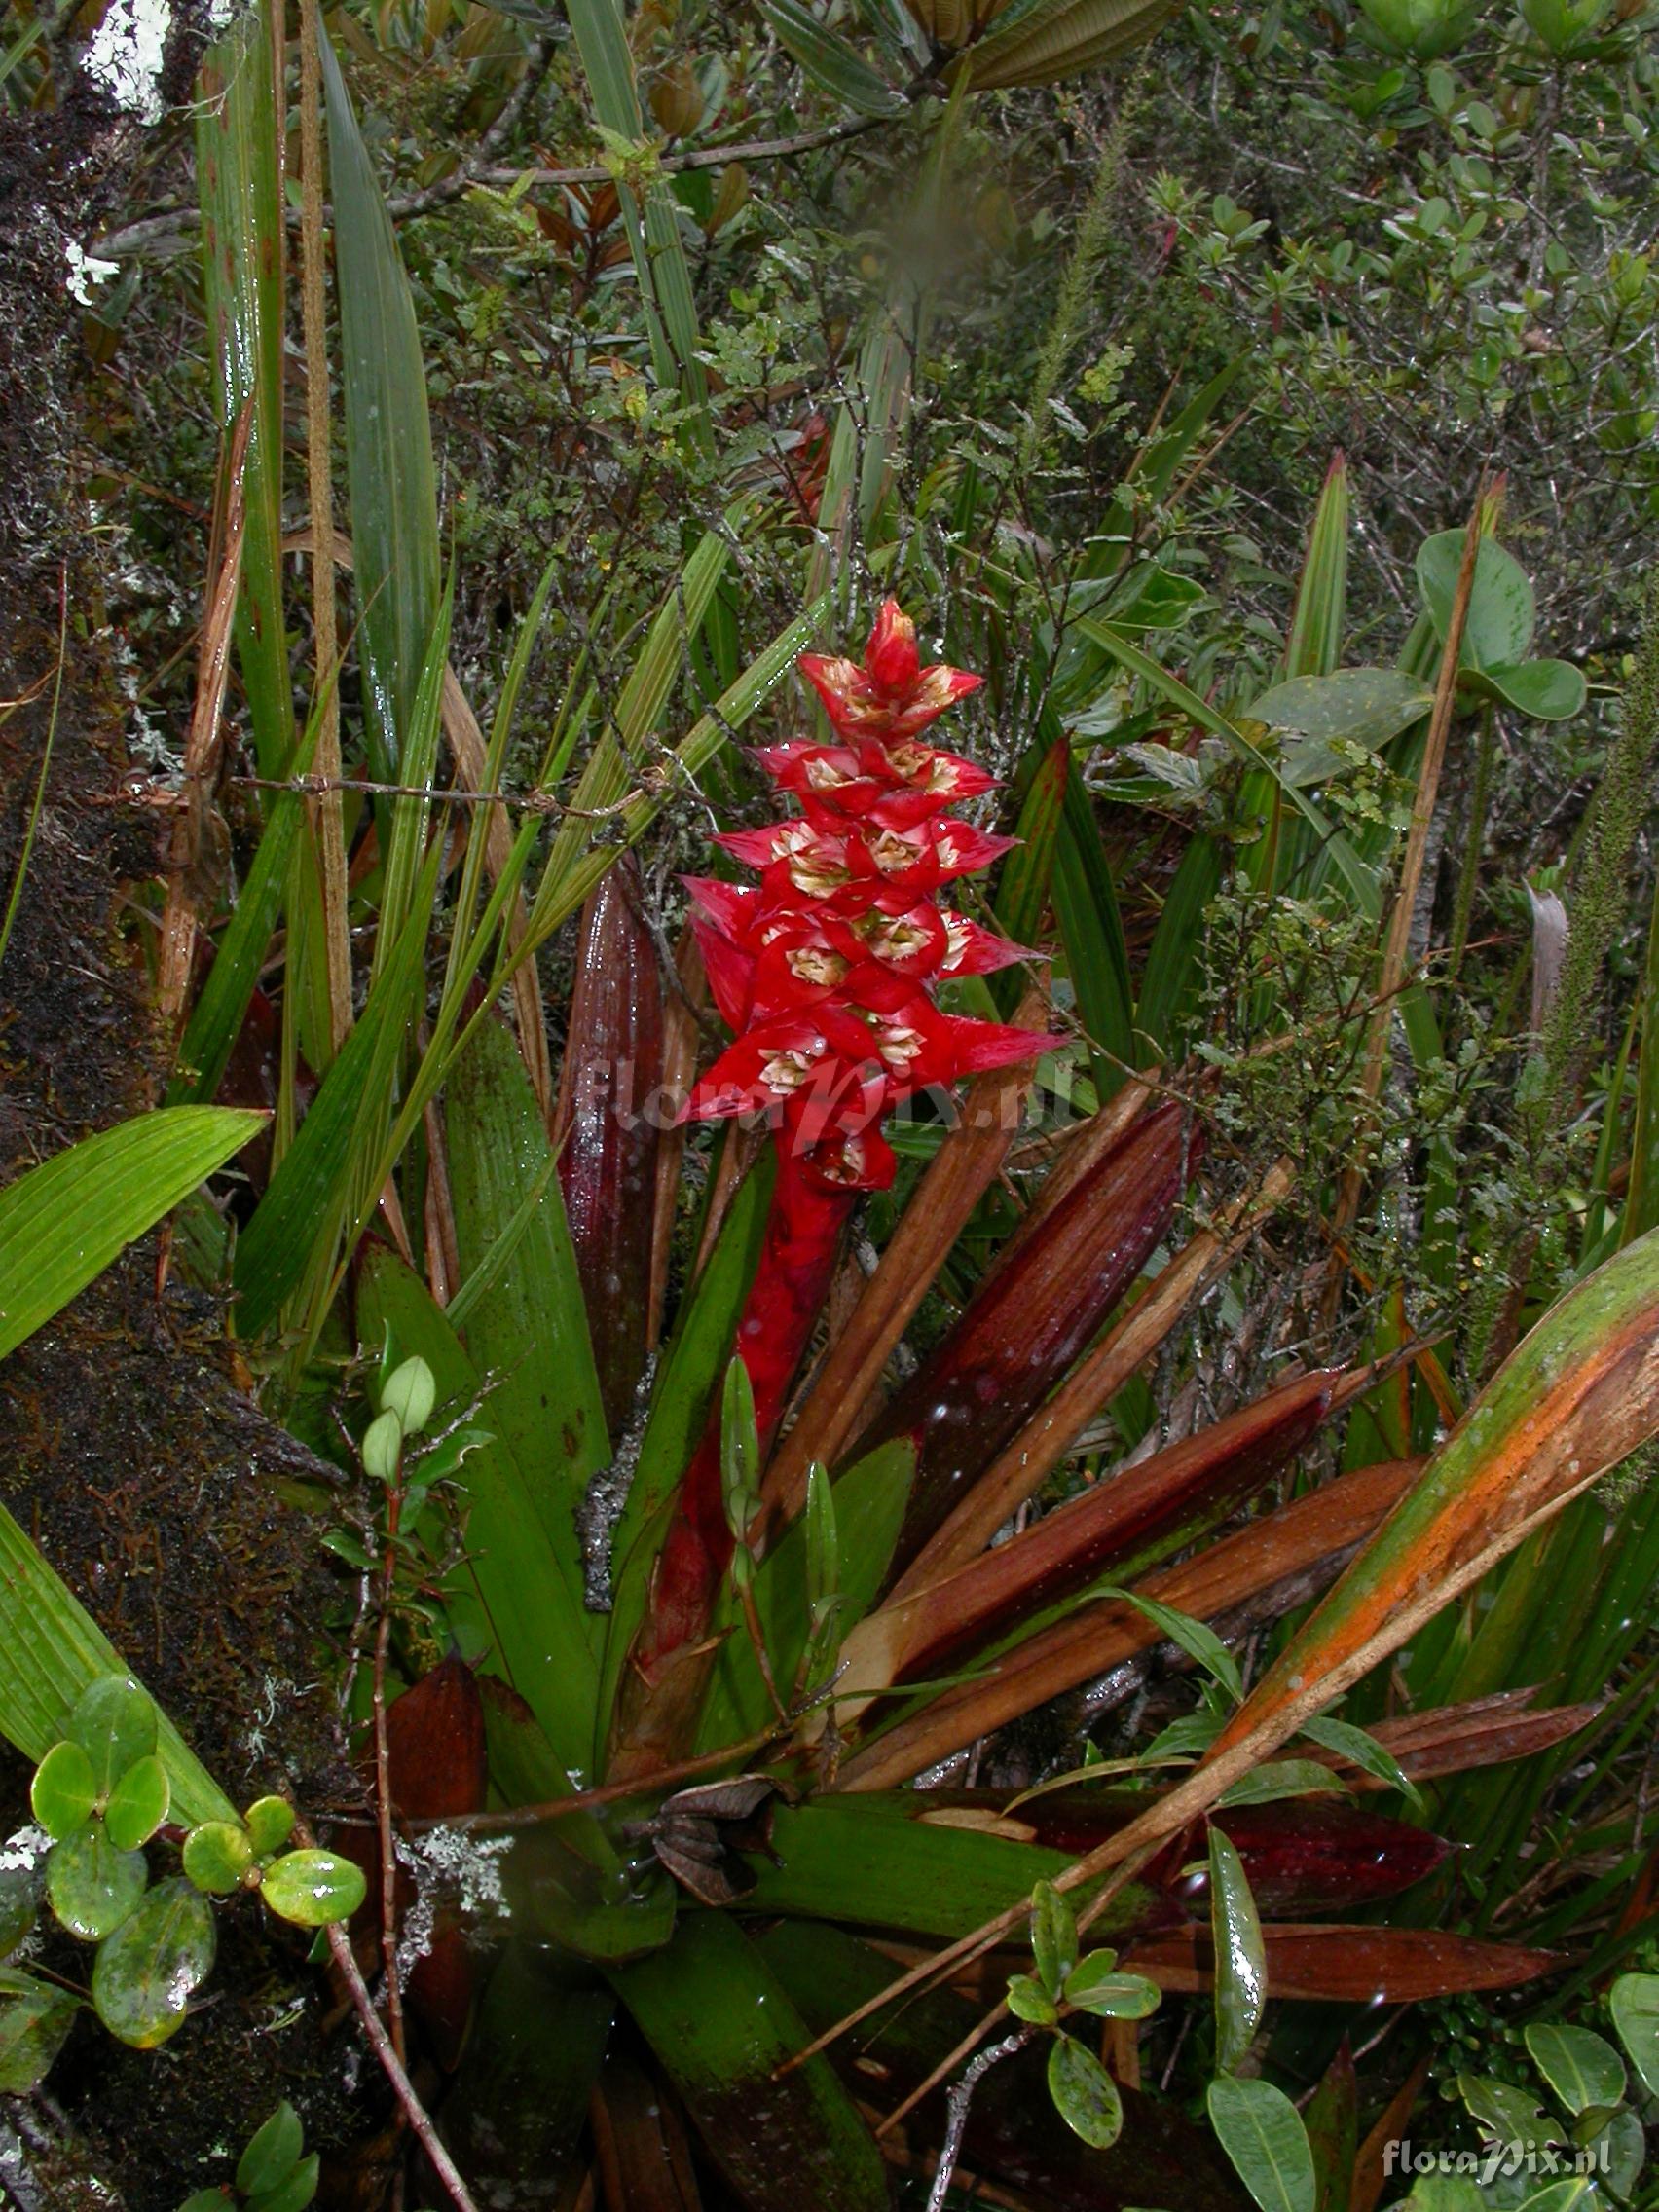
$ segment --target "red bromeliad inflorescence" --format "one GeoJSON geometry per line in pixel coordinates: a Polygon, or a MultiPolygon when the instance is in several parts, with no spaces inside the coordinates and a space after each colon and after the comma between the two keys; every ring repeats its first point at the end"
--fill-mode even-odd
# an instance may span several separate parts
{"type": "MultiPolygon", "coordinates": [[[[834,742],[797,742],[760,750],[760,763],[799,811],[772,826],[720,837],[723,849],[760,873],[757,887],[691,878],[695,926],[715,1001],[734,1039],[691,1092],[683,1117],[702,1121],[763,1113],[776,1135],[778,1176],[762,1254],[738,1330],[763,1449],[775,1432],[791,1382],[829,1289],[841,1232],[859,1193],[887,1188],[897,1165],[879,1124],[903,1099],[984,1070],[1033,1059],[1052,1042],[1043,1033],[949,1014],[936,1001],[940,982],[996,970],[1026,954],[940,901],[945,885],[987,866],[1015,841],[984,832],[947,811],[994,786],[977,764],[925,743],[922,733],[981,680],[947,666],[922,666],[913,624],[891,599],[882,605],[862,662],[808,654],[798,664],[826,707],[834,742]]],[[[658,1565],[652,1617],[635,1656],[646,1681],[666,1657],[702,1635],[734,1541],[724,1520],[717,1424],[713,1421],[682,1487],[680,1510],[658,1565]]]]}

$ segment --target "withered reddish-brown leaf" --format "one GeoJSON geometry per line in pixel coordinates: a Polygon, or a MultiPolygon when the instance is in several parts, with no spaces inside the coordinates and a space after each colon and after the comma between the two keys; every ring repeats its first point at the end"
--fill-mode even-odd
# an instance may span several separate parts
{"type": "MultiPolygon", "coordinates": [[[[980,1679],[946,1690],[919,1712],[900,1720],[852,1756],[841,1769],[839,1786],[861,1789],[893,1787],[1020,1714],[1102,1674],[1161,1641],[1159,1630],[1127,1602],[1108,1599],[1092,1602],[1004,1656],[980,1679]]],[[[1298,1603],[1309,1587],[1332,1576],[1409,1488],[1421,1463],[1387,1462],[1350,1472],[1206,1548],[1195,1559],[1145,1577],[1138,1586],[1149,1596],[1204,1620],[1226,1617],[1246,1606],[1267,1617],[1281,1591],[1298,1603]]],[[[861,1684],[849,1674],[845,1693],[856,1697],[861,1684]]]]}
{"type": "Polygon", "coordinates": [[[647,1352],[663,1045],[662,980],[658,951],[643,911],[637,865],[626,856],[609,869],[583,911],[555,1127],[565,1206],[587,1307],[596,1367],[609,1433],[616,1438],[626,1424],[647,1352]]]}
{"type": "Polygon", "coordinates": [[[896,1585],[894,1595],[907,1595],[976,1560],[1010,1517],[1038,1491],[1088,1424],[1158,1349],[1198,1297],[1221,1275],[1261,1218],[1280,1201],[1292,1183],[1288,1163],[1278,1162],[1259,1188],[1235,1204],[1219,1222],[1195,1234],[1150,1285],[1072,1369],[967,1491],[896,1585]]]}
{"type": "MultiPolygon", "coordinates": [[[[449,1819],[483,1810],[488,1786],[483,1713],[476,1678],[462,1660],[451,1656],[395,1700],[387,1714],[387,1752],[394,1811],[403,1819],[449,1819]]],[[[429,1950],[413,1965],[404,1987],[407,2003],[425,2030],[440,2063],[449,2071],[458,2063],[471,2006],[473,1976],[463,1931],[440,1911],[429,1950]]],[[[379,1839],[369,1825],[346,1829],[341,1845],[364,1869],[369,1891],[357,1925],[378,1928],[380,1919],[379,1839]]],[[[401,1868],[394,1888],[399,1918],[415,1900],[414,1883],[401,1868]]],[[[363,1764],[373,1788],[373,1747],[363,1764]]]]}
{"type": "MultiPolygon", "coordinates": [[[[1234,1842],[1244,1864],[1258,1907],[1266,1917],[1285,1919],[1351,1911],[1401,1894],[1435,1871],[1453,1854],[1454,1844],[1427,1830],[1379,1815],[1341,1796],[1316,1795],[1219,1810],[1211,1820],[1234,1842]]],[[[1188,1899],[1208,1899],[1207,1866],[1182,1884],[1179,1845],[1147,1870],[1146,1878],[1180,1884],[1188,1899]]]]}
{"type": "Polygon", "coordinates": [[[1182,1107],[1170,1103],[1148,1116],[1079,1179],[1068,1200],[979,1291],[942,1344],[924,1363],[878,1422],[871,1443],[910,1437],[917,1448],[916,1472],[895,1564],[906,1566],[1093,1337],[1168,1229],[1198,1141],[1182,1107]]]}
{"type": "MultiPolygon", "coordinates": [[[[661,1080],[665,1113],[679,1111],[694,1081],[701,1037],[699,1017],[710,1002],[707,980],[695,936],[687,924],[677,948],[674,974],[665,992],[661,1080]]],[[[647,1318],[647,1349],[655,1349],[661,1333],[686,1133],[684,1124],[678,1123],[659,1131],[651,1246],[652,1258],[647,1318]]]]}
{"type": "MultiPolygon", "coordinates": [[[[1475,1702],[1379,1721],[1370,1731],[1414,1782],[1508,1762],[1547,1750],[1589,1725],[1603,1709],[1595,1703],[1525,1711],[1536,1687],[1501,1692],[1475,1702]]],[[[1351,1787],[1382,1788],[1390,1787],[1378,1777],[1344,1775],[1351,1787]]],[[[1307,1754],[1331,1764],[1336,1754],[1310,1749],[1307,1754]]]]}
{"type": "MultiPolygon", "coordinates": [[[[1392,1898],[1435,1872],[1455,1848],[1445,1838],[1333,1793],[1223,1809],[1211,1818],[1236,1846],[1261,1913],[1286,1919],[1330,1916],[1392,1898]]],[[[1013,1795],[1008,1790],[929,1788],[898,1800],[927,1807],[923,1820],[983,1823],[1014,1839],[1080,1859],[1127,1826],[1152,1801],[1147,1792],[1080,1783],[1061,1789],[1013,1795]]],[[[1138,1877],[1142,1886],[1166,1892],[1177,1919],[1201,1910],[1207,1891],[1207,1866],[1177,1840],[1138,1877]]]]}
{"type": "Polygon", "coordinates": [[[888,1681],[925,1678],[953,1671],[960,1655],[1116,1568],[1123,1574],[1139,1571],[1181,1547],[1265,1487],[1316,1430],[1331,1403],[1332,1374],[1321,1372],[1296,1378],[1195,1435],[1110,1476],[965,1567],[882,1608],[856,1629],[845,1647],[849,1682],[871,1683],[886,1666],[888,1681]]]}
{"type": "Polygon", "coordinates": [[[611,2057],[592,2100],[591,2116],[607,2212],[698,2212],[701,2203],[679,2104],[665,2088],[624,2058],[611,2057]]]}
{"type": "MultiPolygon", "coordinates": [[[[1276,1925],[1263,1926],[1270,1997],[1363,2004],[1415,2002],[1473,1991],[1514,1987],[1562,1967],[1562,1954],[1496,1943],[1437,1931],[1341,1925],[1276,1925]]],[[[1206,1991],[1212,1983],[1213,1952],[1208,1925],[1194,1922],[1185,1929],[1136,1938],[1124,1962],[1167,1990],[1185,1993],[1206,1991]]]]}
{"type": "Polygon", "coordinates": [[[1430,1461],[1420,1481],[1253,1688],[1206,1758],[1206,1770],[1224,1758],[1248,1763],[1331,1701],[1582,1491],[1659,1429],[1659,1232],[1648,1232],[1577,1284],[1546,1315],[1493,1378],[1430,1461]]]}

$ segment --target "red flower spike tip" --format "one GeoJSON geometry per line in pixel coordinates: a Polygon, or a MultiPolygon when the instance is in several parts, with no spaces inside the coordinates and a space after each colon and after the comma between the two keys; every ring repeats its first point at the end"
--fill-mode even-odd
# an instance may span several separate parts
{"type": "Polygon", "coordinates": [[[840,744],[799,742],[762,749],[757,757],[775,785],[799,804],[798,816],[719,839],[725,850],[762,875],[757,891],[696,878],[697,932],[719,1007],[736,1037],[695,1088],[685,1112],[693,1120],[764,1112],[776,1128],[787,1161],[823,1185],[842,1190],[885,1188],[894,1173],[894,1157],[876,1127],[887,1111],[916,1091],[1036,1055],[1051,1042],[1041,1033],[942,1014],[934,998],[940,980],[987,972],[1025,955],[936,900],[942,884],[989,866],[1010,844],[945,813],[994,783],[976,763],[919,741],[918,734],[980,680],[944,665],[922,667],[914,625],[891,599],[880,608],[862,662],[805,654],[798,663],[824,703],[840,744]]]}

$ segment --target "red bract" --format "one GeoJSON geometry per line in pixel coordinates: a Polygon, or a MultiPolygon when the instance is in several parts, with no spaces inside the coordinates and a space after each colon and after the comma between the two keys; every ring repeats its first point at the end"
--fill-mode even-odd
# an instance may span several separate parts
{"type": "Polygon", "coordinates": [[[919,742],[916,735],[980,680],[945,666],[921,668],[913,625],[891,600],[882,606],[862,663],[806,654],[800,662],[844,744],[790,743],[757,755],[773,781],[801,804],[798,817],[718,840],[730,855],[761,871],[757,890],[694,879],[698,934],[716,1001],[736,1038],[693,1091],[686,1114],[703,1120],[762,1111],[774,1121],[788,1161],[840,1189],[884,1188],[894,1161],[875,1125],[894,1105],[922,1089],[1034,1056],[1049,1041],[1038,1033],[941,1014],[932,995],[940,980],[1001,967],[1021,952],[936,902],[941,884],[988,866],[1012,844],[946,814],[947,806],[990,789],[994,780],[973,762],[919,742]]]}
{"type": "MultiPolygon", "coordinates": [[[[841,1235],[858,1193],[890,1186],[897,1163],[879,1124],[895,1105],[924,1089],[1038,1055],[1051,1041],[1041,1033],[944,1013],[935,995],[941,980],[992,971],[1025,954],[937,900],[941,885],[986,866],[1012,845],[944,811],[992,788],[993,779],[971,761],[921,743],[917,734],[980,680],[944,666],[922,668],[913,625],[891,600],[882,606],[862,663],[806,654],[799,665],[825,704],[838,743],[793,742],[757,755],[774,783],[800,805],[797,816],[718,839],[725,851],[760,873],[757,887],[690,878],[696,932],[715,1003],[734,1037],[694,1088],[683,1112],[689,1120],[764,1114],[778,1140],[778,1174],[763,1252],[738,1329],[763,1451],[777,1431],[793,1376],[829,1291],[841,1235]]],[[[733,1547],[721,1497],[718,1418],[713,1418],[682,1485],[677,1514],[658,1562],[650,1618],[636,1646],[617,1768],[645,1767],[673,1741],[678,1701],[694,1694],[696,1654],[733,1547]]]]}

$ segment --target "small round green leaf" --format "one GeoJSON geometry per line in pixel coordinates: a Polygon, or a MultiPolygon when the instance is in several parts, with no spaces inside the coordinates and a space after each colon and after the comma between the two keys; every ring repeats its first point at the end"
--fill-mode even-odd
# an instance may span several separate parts
{"type": "Polygon", "coordinates": [[[1010,1977],[1007,1986],[1007,2001],[1010,2010],[1019,2019],[1041,2025],[1052,2025],[1058,2017],[1055,2004],[1039,1980],[1034,1976],[1019,1974],[1010,1977]]]}
{"type": "Polygon", "coordinates": [[[248,1834],[237,1824],[216,1822],[200,1825],[186,1836],[181,1857],[185,1874],[197,1889],[214,1895],[228,1895],[240,1887],[256,1855],[248,1834]]]}
{"type": "Polygon", "coordinates": [[[30,1802],[36,1821],[55,1841],[60,1840],[87,1822],[94,1807],[97,1791],[91,1759],[80,1744],[64,1740],[49,1751],[36,1771],[30,1789],[30,1802]]]}
{"type": "Polygon", "coordinates": [[[1154,1982],[1142,1975],[1116,1969],[1116,1954],[1105,1950],[1089,1954],[1075,1968],[1065,1983],[1064,1994],[1068,2003],[1097,2016],[1139,2020],[1151,2015],[1161,2003],[1161,1991],[1154,1982]]]}
{"type": "Polygon", "coordinates": [[[167,1816],[170,1792],[166,1771],[159,1756],[151,1753],[129,1768],[117,1783],[109,1798],[104,1814],[105,1825],[111,1841],[121,1850],[135,1850],[152,1837],[167,1816]]]}
{"type": "Polygon", "coordinates": [[[168,2039],[183,2021],[190,1997],[211,1970],[215,1947],[215,1926],[210,1905],[187,1880],[175,1877],[157,1886],[98,1951],[92,1974],[92,1998],[100,2018],[115,2036],[135,2048],[153,2048],[168,2039]]]}
{"type": "Polygon", "coordinates": [[[33,2091],[46,2075],[67,2036],[79,2004],[71,1994],[11,1972],[0,1976],[0,2094],[20,2095],[33,2091]]]}
{"type": "Polygon", "coordinates": [[[1316,2185],[1312,2155],[1302,2117],[1285,2094],[1266,2081],[1220,2075],[1209,2083],[1206,2101],[1211,2123],[1233,2165],[1262,2212],[1315,2212],[1316,2185]]]}
{"type": "Polygon", "coordinates": [[[325,1850],[308,1849],[288,1853],[266,1869],[261,1889],[268,1904],[279,1916],[302,1926],[315,1927],[350,1918],[362,1903],[367,1890],[362,1870],[347,1859],[325,1850]]]}
{"type": "Polygon", "coordinates": [[[55,1847],[48,1863],[47,1888],[52,1907],[60,1923],[72,1934],[88,1941],[100,1941],[118,1931],[142,1899],[148,1883],[148,1869],[141,1852],[119,1850],[109,1838],[102,1822],[94,1817],[55,1847]]]}
{"type": "Polygon", "coordinates": [[[128,1769],[156,1751],[158,1739],[157,1714],[153,1700],[132,1676],[117,1674],[99,1677],[83,1692],[71,1714],[65,1733],[85,1750],[92,1763],[97,1800],[105,1801],[128,1769]]]}
{"type": "Polygon", "coordinates": [[[316,2153],[302,2158],[287,2179],[276,2190],[250,2196],[245,2212],[303,2212],[314,2199],[318,2183],[320,2159],[316,2153]]]}
{"type": "Polygon", "coordinates": [[[432,1371],[424,1359],[417,1355],[404,1360],[386,1381],[381,1392],[381,1413],[390,1412],[396,1417],[404,1436],[417,1436],[430,1419],[436,1400],[436,1385],[432,1371]]]}
{"type": "Polygon", "coordinates": [[[285,1799],[276,1795],[267,1795],[250,1804],[244,1815],[244,1822],[254,1854],[262,1858],[272,1855],[287,1842],[295,1824],[295,1810],[285,1799]]]}
{"type": "Polygon", "coordinates": [[[221,2186],[204,2189],[195,2193],[178,2208],[178,2212],[227,2212],[233,2201],[229,2190],[221,2186]]]}
{"type": "Polygon", "coordinates": [[[1085,2142],[1097,2149],[1109,2149],[1117,2140],[1123,2125],[1123,2104],[1117,2085],[1093,2053],[1073,2038],[1062,2034],[1054,2039],[1050,2050],[1047,2070],[1049,2086],[1055,2108],[1069,2126],[1085,2142]]]}
{"type": "Polygon", "coordinates": [[[303,2126],[291,2103],[284,2099],[255,2132],[245,2147],[236,2170],[236,2189],[249,2196],[276,2190],[290,2177],[303,2153],[303,2126]]]}

